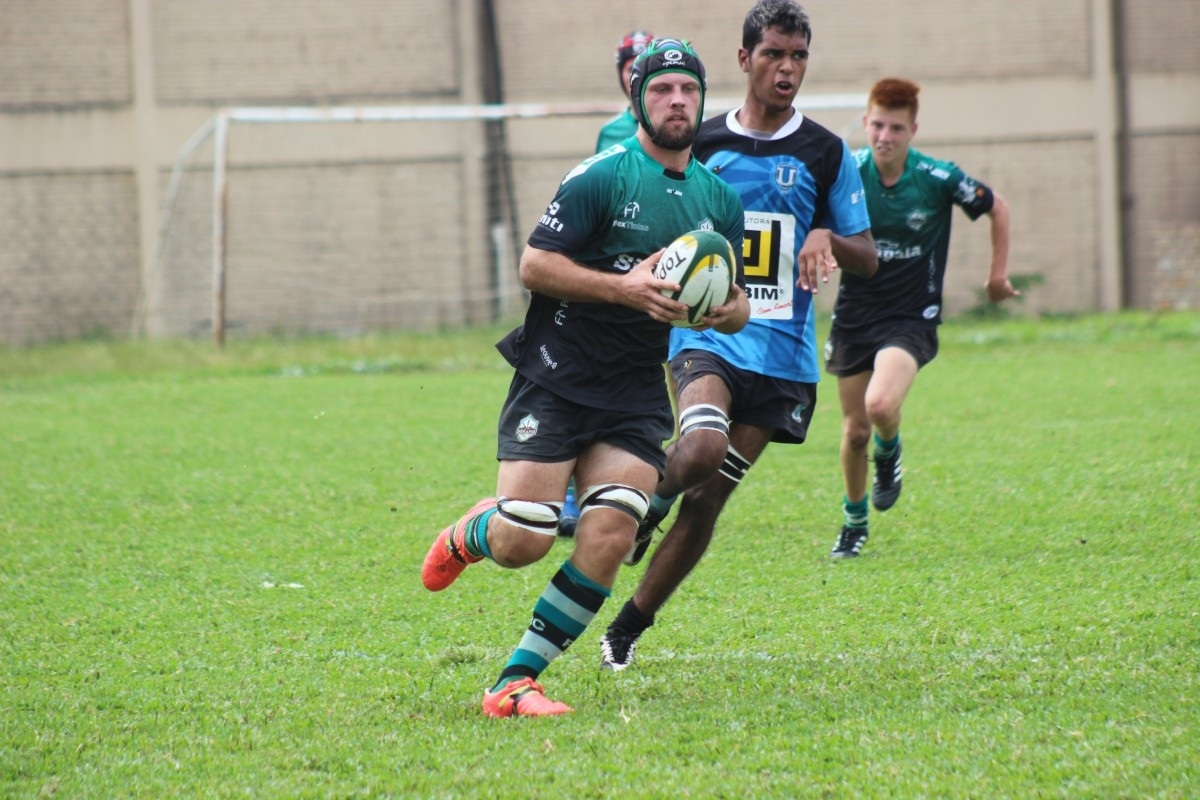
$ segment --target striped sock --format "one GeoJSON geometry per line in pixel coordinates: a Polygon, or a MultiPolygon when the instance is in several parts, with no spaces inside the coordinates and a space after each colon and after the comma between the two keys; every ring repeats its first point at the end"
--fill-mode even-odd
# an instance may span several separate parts
{"type": "Polygon", "coordinates": [[[535,605],[532,621],[521,641],[501,673],[493,691],[514,680],[524,677],[536,678],[583,633],[612,591],[583,576],[568,560],[555,575],[535,605]]]}
{"type": "Polygon", "coordinates": [[[497,508],[493,507],[485,510],[467,524],[464,534],[464,546],[469,554],[476,557],[482,556],[491,559],[491,554],[487,542],[487,528],[489,520],[496,512],[497,508]]]}
{"type": "Polygon", "coordinates": [[[843,508],[846,526],[853,528],[868,528],[868,501],[866,495],[859,501],[851,502],[847,498],[843,497],[843,508]]]}
{"type": "Polygon", "coordinates": [[[882,440],[877,432],[874,435],[874,454],[876,457],[887,458],[893,455],[900,441],[900,436],[898,432],[891,440],[882,440]]]}

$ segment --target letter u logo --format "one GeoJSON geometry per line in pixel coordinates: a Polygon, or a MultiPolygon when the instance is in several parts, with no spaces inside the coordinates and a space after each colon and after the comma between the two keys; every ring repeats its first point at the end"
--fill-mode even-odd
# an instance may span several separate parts
{"type": "Polygon", "coordinates": [[[796,181],[797,175],[797,170],[794,165],[786,164],[778,164],[775,169],[775,180],[781,189],[787,190],[793,187],[796,181]]]}

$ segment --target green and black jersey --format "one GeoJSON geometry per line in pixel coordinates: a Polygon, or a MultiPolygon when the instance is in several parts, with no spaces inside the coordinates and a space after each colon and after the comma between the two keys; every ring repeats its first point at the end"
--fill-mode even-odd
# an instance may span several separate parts
{"type": "Polygon", "coordinates": [[[631,110],[627,108],[621,113],[608,120],[600,129],[597,139],[596,152],[598,153],[636,134],[638,123],[631,110]]]}
{"type": "MultiPolygon", "coordinates": [[[[593,270],[627,275],[634,266],[688,231],[699,229],[717,230],[729,240],[741,262],[744,211],[737,193],[693,158],[683,173],[663,169],[633,137],[588,159],[569,172],[529,238],[529,246],[561,254],[593,270]]],[[[606,410],[641,411],[660,408],[668,402],[662,365],[666,358],[670,326],[655,321],[646,313],[616,304],[566,301],[533,291],[523,324],[496,345],[507,361],[530,380],[572,402],[606,410]]]]}
{"type": "Polygon", "coordinates": [[[883,186],[868,147],[854,153],[862,180],[879,264],[877,272],[870,280],[842,271],[832,324],[833,331],[844,341],[871,342],[899,329],[935,329],[941,320],[942,294],[950,240],[953,206],[959,206],[973,221],[991,210],[994,196],[990,188],[967,175],[952,162],[940,161],[910,148],[901,178],[894,186],[883,186]]]}

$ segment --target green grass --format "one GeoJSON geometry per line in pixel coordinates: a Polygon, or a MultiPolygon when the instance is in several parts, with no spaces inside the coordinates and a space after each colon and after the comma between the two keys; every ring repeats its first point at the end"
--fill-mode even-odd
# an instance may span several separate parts
{"type": "Polygon", "coordinates": [[[840,522],[836,395],[827,379],[806,446],[769,448],[731,503],[708,555],[644,637],[636,666],[618,675],[599,671],[596,638],[634,586],[641,567],[625,572],[596,626],[543,676],[550,694],[578,709],[565,719],[484,720],[477,704],[527,625],[533,602],[571,546],[562,542],[544,562],[516,572],[481,564],[443,594],[425,593],[416,574],[432,535],[495,486],[494,423],[510,375],[490,345],[500,330],[379,339],[170,344],[88,342],[0,353],[0,797],[598,797],[1192,798],[1200,793],[1200,425],[1200,315],[1126,315],[945,325],[941,356],[922,374],[905,410],[905,496],[888,514],[872,514],[872,537],[861,559],[843,563],[826,558],[840,522]]]}

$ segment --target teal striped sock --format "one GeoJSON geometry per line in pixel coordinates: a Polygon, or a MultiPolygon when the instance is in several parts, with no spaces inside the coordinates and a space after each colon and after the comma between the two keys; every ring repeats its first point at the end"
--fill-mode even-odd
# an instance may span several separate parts
{"type": "Polygon", "coordinates": [[[491,554],[487,542],[487,527],[490,519],[497,509],[493,507],[485,510],[467,524],[464,534],[464,544],[467,552],[473,556],[484,556],[491,560],[491,554]]]}
{"type": "Polygon", "coordinates": [[[868,501],[866,496],[862,500],[854,502],[849,501],[847,498],[843,497],[843,508],[845,519],[845,523],[848,527],[855,528],[868,528],[868,501]]]}
{"type": "Polygon", "coordinates": [[[891,440],[882,440],[877,432],[874,435],[874,455],[883,458],[887,458],[894,454],[900,440],[900,436],[898,432],[891,440]]]}
{"type": "Polygon", "coordinates": [[[611,593],[610,589],[596,583],[585,576],[568,561],[555,575],[535,605],[532,621],[519,644],[501,673],[493,691],[514,680],[524,677],[537,678],[547,666],[581,636],[611,593]]]}
{"type": "Polygon", "coordinates": [[[663,518],[669,513],[678,495],[672,495],[668,497],[662,497],[656,493],[652,496],[649,508],[649,513],[663,518]]]}

